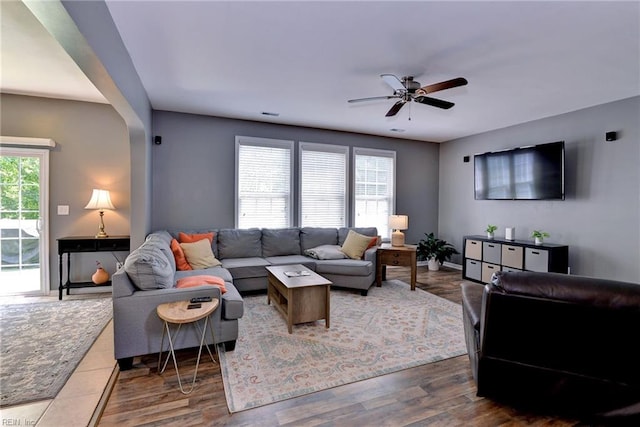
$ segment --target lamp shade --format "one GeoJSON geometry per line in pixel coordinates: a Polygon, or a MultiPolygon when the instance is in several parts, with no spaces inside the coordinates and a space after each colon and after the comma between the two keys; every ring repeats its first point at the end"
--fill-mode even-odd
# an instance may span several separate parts
{"type": "Polygon", "coordinates": [[[408,216],[406,215],[392,215],[390,216],[389,217],[389,226],[391,229],[398,230],[404,230],[408,229],[408,216]]]}
{"type": "Polygon", "coordinates": [[[110,194],[108,190],[94,189],[90,200],[84,209],[97,209],[101,210],[108,209],[116,209],[112,203],[110,198],[110,194]]]}

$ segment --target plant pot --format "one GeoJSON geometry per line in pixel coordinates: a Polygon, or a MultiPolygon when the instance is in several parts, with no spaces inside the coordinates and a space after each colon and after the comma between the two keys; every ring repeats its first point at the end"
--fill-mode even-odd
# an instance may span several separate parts
{"type": "Polygon", "coordinates": [[[105,271],[102,267],[98,267],[96,271],[92,276],[92,281],[97,285],[99,285],[105,283],[109,280],[109,273],[105,271]]]}
{"type": "Polygon", "coordinates": [[[487,232],[487,238],[490,239],[494,239],[494,233],[487,232]]]}
{"type": "Polygon", "coordinates": [[[439,262],[436,258],[432,258],[428,260],[428,270],[433,271],[438,271],[440,267],[440,263],[439,262]]]}
{"type": "Polygon", "coordinates": [[[535,237],[535,244],[538,245],[542,245],[543,243],[543,238],[539,237],[535,237]]]}

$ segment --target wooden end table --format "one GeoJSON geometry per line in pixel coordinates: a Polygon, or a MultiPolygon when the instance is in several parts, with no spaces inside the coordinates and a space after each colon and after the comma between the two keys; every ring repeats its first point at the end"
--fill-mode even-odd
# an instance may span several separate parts
{"type": "Polygon", "coordinates": [[[312,271],[300,264],[295,265],[273,266],[266,267],[268,274],[268,281],[267,304],[273,301],[275,308],[282,313],[287,322],[288,332],[292,333],[293,324],[305,323],[324,319],[326,328],[330,328],[330,287],[332,282],[312,271]]]}
{"type": "Polygon", "coordinates": [[[188,309],[190,301],[182,301],[160,304],[157,308],[157,315],[164,321],[164,325],[158,364],[158,373],[160,374],[164,372],[170,357],[172,357],[180,389],[183,394],[190,394],[194,389],[203,345],[206,347],[212,361],[216,363],[208,344],[204,344],[207,327],[208,326],[214,341],[213,329],[209,322],[209,316],[215,311],[220,301],[216,298],[209,302],[202,302],[200,308],[188,309]],[[177,338],[183,324],[194,324],[201,334],[201,340],[194,374],[191,387],[188,391],[184,390],[181,380],[175,355],[172,336],[169,324],[177,324],[178,326],[173,338],[177,338]],[[160,368],[162,357],[165,333],[168,338],[170,350],[162,368],[160,368]],[[199,321],[204,319],[204,327],[200,328],[199,321]]]}
{"type": "Polygon", "coordinates": [[[417,246],[415,245],[393,246],[386,243],[378,247],[377,252],[377,260],[376,283],[377,287],[381,287],[381,282],[386,279],[386,265],[397,266],[405,266],[411,268],[411,290],[415,290],[416,286],[417,264],[417,246]]]}

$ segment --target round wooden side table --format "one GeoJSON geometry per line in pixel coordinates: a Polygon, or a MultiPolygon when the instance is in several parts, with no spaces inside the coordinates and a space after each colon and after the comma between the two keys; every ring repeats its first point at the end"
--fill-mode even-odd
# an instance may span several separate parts
{"type": "Polygon", "coordinates": [[[160,304],[157,308],[157,315],[164,321],[164,325],[158,364],[158,374],[164,373],[170,357],[172,357],[180,389],[183,394],[189,394],[194,390],[203,345],[205,346],[213,362],[216,363],[208,344],[204,344],[207,327],[209,327],[213,341],[215,342],[212,327],[209,323],[209,316],[217,309],[219,302],[217,298],[209,302],[202,302],[200,308],[188,309],[190,301],[182,301],[160,304]],[[184,390],[181,380],[175,355],[173,342],[177,338],[183,324],[193,324],[201,334],[201,338],[196,365],[191,387],[188,391],[184,390]],[[169,353],[161,369],[162,360],[162,356],[165,334],[168,338],[169,344],[169,353]],[[173,337],[171,331],[170,324],[178,325],[173,337]],[[204,324],[202,328],[200,326],[200,321],[204,319],[204,324]]]}

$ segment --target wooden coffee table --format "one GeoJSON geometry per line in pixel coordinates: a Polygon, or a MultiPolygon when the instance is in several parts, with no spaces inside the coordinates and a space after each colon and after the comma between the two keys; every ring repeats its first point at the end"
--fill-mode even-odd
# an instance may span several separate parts
{"type": "Polygon", "coordinates": [[[295,265],[275,266],[267,266],[268,276],[268,287],[267,304],[273,302],[276,309],[281,312],[287,321],[288,332],[292,334],[292,325],[324,319],[326,328],[330,328],[330,287],[332,283],[328,280],[300,264],[295,265]]]}

